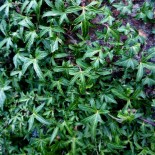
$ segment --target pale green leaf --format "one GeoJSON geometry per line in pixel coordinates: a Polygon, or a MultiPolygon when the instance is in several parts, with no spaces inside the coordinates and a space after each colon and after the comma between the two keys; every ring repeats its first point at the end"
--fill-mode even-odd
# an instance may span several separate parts
{"type": "Polygon", "coordinates": [[[138,67],[137,78],[136,76],[136,81],[140,81],[142,79],[143,75],[143,64],[141,62],[138,67]]]}
{"type": "Polygon", "coordinates": [[[3,111],[3,106],[6,99],[6,96],[2,88],[0,91],[0,107],[3,111]]]}
{"type": "Polygon", "coordinates": [[[28,131],[30,131],[33,125],[34,121],[34,115],[32,114],[29,119],[28,121],[29,127],[28,126],[28,131]]]}
{"type": "Polygon", "coordinates": [[[57,135],[58,131],[59,131],[59,127],[56,127],[53,132],[50,139],[50,144],[51,144],[57,135]]]}
{"type": "Polygon", "coordinates": [[[25,61],[22,67],[22,73],[24,74],[28,68],[33,62],[30,58],[28,61],[25,61]]]}
{"type": "Polygon", "coordinates": [[[54,10],[53,11],[49,11],[45,13],[44,13],[43,17],[48,17],[55,16],[59,16],[63,13],[62,12],[54,10]]]}
{"type": "Polygon", "coordinates": [[[124,100],[128,100],[128,98],[124,93],[119,91],[120,90],[114,89],[111,90],[114,95],[115,95],[119,98],[124,100]]]}
{"type": "Polygon", "coordinates": [[[36,114],[37,113],[42,110],[42,108],[46,105],[44,104],[46,103],[42,104],[35,109],[36,114]]]}
{"type": "Polygon", "coordinates": [[[46,120],[41,116],[38,114],[35,113],[33,114],[37,120],[41,123],[46,125],[50,125],[51,123],[46,120]]]}
{"type": "Polygon", "coordinates": [[[42,72],[40,68],[36,59],[34,59],[33,64],[34,69],[38,77],[42,80],[44,80],[44,77],[42,72]]]}

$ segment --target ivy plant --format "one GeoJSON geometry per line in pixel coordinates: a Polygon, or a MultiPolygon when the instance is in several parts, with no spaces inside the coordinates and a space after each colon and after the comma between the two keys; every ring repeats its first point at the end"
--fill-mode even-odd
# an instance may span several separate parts
{"type": "MultiPolygon", "coordinates": [[[[64,155],[117,155],[121,154],[126,155],[153,155],[155,151],[155,125],[154,121],[155,105],[155,92],[154,88],[155,80],[155,68],[154,64],[155,52],[155,46],[147,47],[147,38],[140,33],[138,31],[129,20],[124,23],[125,17],[130,17],[134,3],[133,1],[101,0],[88,1],[82,0],[5,0],[0,3],[0,113],[0,154],[5,155],[55,155],[59,154],[64,155]]],[[[154,17],[153,10],[154,2],[144,2],[137,10],[137,14],[133,18],[142,22],[154,23],[154,17]]],[[[154,30],[151,30],[153,36],[154,30]]]]}

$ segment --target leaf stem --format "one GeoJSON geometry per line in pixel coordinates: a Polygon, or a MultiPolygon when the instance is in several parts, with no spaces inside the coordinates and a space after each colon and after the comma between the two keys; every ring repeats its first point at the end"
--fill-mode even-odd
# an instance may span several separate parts
{"type": "Polygon", "coordinates": [[[145,121],[143,122],[153,125],[151,126],[155,126],[155,123],[151,121],[145,119],[141,117],[138,118],[143,121],[145,121]]]}

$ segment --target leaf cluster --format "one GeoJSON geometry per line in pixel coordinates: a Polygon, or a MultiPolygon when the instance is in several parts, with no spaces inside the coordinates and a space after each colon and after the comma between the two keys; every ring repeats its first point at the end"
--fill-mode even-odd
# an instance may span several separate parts
{"type": "MultiPolygon", "coordinates": [[[[128,1],[128,5],[114,0],[109,0],[106,4],[104,0],[100,0],[85,2],[81,0],[20,0],[16,1],[12,0],[5,0],[0,7],[0,152],[4,155],[10,154],[51,155],[61,154],[70,155],[108,155],[106,154],[114,155],[118,154],[131,155],[153,155],[155,151],[155,129],[153,125],[154,118],[153,114],[155,106],[155,95],[154,91],[155,79],[155,68],[154,64],[155,50],[155,46],[148,49],[144,49],[147,39],[139,33],[130,23],[124,24],[121,17],[131,15],[133,6],[132,1],[128,1]],[[112,8],[116,8],[121,13],[119,17],[114,16],[112,8]],[[122,39],[124,35],[126,39],[122,39]]],[[[152,14],[154,1],[149,5],[146,1],[137,12],[135,19],[142,19],[148,22],[155,20],[152,14]]]]}

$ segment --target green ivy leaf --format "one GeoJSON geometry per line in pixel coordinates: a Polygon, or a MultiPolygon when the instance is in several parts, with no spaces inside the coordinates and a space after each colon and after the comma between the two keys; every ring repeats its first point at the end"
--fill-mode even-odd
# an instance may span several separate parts
{"type": "Polygon", "coordinates": [[[36,113],[33,113],[34,117],[41,123],[46,125],[50,125],[51,123],[44,119],[43,117],[36,113]]]}
{"type": "Polygon", "coordinates": [[[32,128],[34,123],[34,115],[32,114],[29,119],[28,121],[29,125],[28,130],[29,132],[32,128]]]}
{"type": "Polygon", "coordinates": [[[59,131],[59,127],[56,127],[54,130],[50,139],[50,144],[51,144],[57,135],[58,131],[59,131]]]}
{"type": "Polygon", "coordinates": [[[3,106],[6,99],[6,96],[2,88],[0,91],[0,107],[3,111],[3,106]]]}
{"type": "Polygon", "coordinates": [[[40,68],[36,59],[34,59],[33,62],[33,66],[36,73],[38,77],[42,80],[44,80],[44,77],[42,72],[40,68]]]}
{"type": "Polygon", "coordinates": [[[138,67],[138,70],[136,80],[139,81],[142,79],[143,75],[143,63],[140,63],[138,67]]]}
{"type": "Polygon", "coordinates": [[[121,91],[117,89],[113,89],[111,90],[114,95],[115,95],[119,98],[124,100],[128,100],[128,97],[123,93],[125,92],[121,92],[121,91]]]}
{"type": "Polygon", "coordinates": [[[89,30],[89,23],[85,18],[82,22],[82,32],[84,39],[87,35],[89,30]]]}

